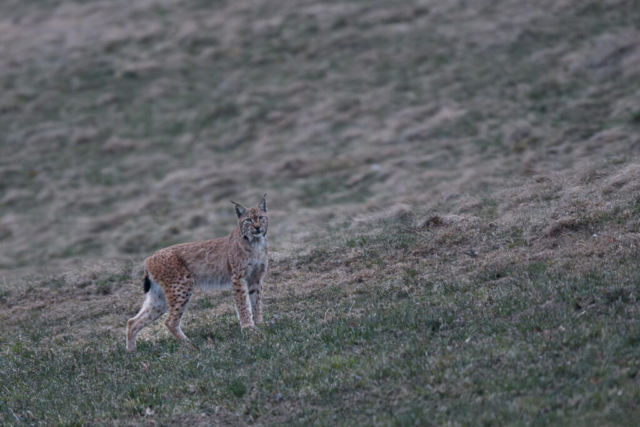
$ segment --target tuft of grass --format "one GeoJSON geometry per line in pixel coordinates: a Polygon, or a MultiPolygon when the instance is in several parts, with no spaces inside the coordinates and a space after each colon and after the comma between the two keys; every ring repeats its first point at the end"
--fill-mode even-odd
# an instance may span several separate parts
{"type": "Polygon", "coordinates": [[[247,387],[242,379],[238,378],[235,378],[229,382],[227,388],[232,395],[238,398],[242,398],[247,392],[247,387]]]}

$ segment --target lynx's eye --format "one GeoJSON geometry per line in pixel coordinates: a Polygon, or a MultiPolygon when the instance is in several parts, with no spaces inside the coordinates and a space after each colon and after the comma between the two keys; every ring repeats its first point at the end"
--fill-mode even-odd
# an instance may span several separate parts
{"type": "Polygon", "coordinates": [[[259,219],[261,221],[265,220],[266,218],[264,216],[260,216],[259,219]]]}
{"type": "Polygon", "coordinates": [[[247,218],[243,221],[246,223],[250,223],[253,222],[251,218],[247,218]]]}

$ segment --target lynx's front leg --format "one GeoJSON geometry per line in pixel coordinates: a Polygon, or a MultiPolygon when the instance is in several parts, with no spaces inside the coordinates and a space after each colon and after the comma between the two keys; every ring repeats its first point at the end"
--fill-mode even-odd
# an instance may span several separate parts
{"type": "Polygon", "coordinates": [[[241,328],[243,329],[247,327],[253,327],[254,323],[252,317],[251,305],[249,299],[249,294],[246,280],[239,274],[233,274],[232,283],[235,305],[239,320],[241,324],[241,328]]]}
{"type": "Polygon", "coordinates": [[[252,287],[249,291],[251,305],[253,316],[253,320],[255,324],[263,324],[262,305],[262,301],[261,303],[262,295],[262,282],[260,281],[252,287]]]}

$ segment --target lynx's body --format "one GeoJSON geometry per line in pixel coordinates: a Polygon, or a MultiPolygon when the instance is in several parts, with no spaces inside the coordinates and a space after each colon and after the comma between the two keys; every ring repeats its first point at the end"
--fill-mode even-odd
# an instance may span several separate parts
{"type": "Polygon", "coordinates": [[[144,286],[147,296],[142,308],[136,316],[127,322],[127,351],[135,350],[136,335],[145,327],[166,312],[169,312],[165,324],[178,341],[188,340],[180,328],[180,322],[186,306],[196,287],[206,290],[227,289],[232,287],[236,311],[242,328],[252,327],[263,322],[261,305],[262,293],[262,280],[268,266],[268,247],[266,238],[268,222],[265,196],[258,206],[248,209],[236,203],[236,214],[238,218],[238,226],[226,238],[176,245],[160,250],[145,260],[144,286]]]}

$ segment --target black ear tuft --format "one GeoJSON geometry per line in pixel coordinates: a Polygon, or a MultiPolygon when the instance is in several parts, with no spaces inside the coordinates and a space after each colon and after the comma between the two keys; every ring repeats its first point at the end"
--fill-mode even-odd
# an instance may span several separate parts
{"type": "Polygon", "coordinates": [[[231,201],[235,206],[236,214],[239,219],[246,211],[246,208],[239,204],[235,202],[231,201]]]}
{"type": "Polygon", "coordinates": [[[266,192],[261,201],[258,205],[259,209],[263,211],[263,212],[267,212],[266,199],[267,193],[266,195],[266,192]]]}

